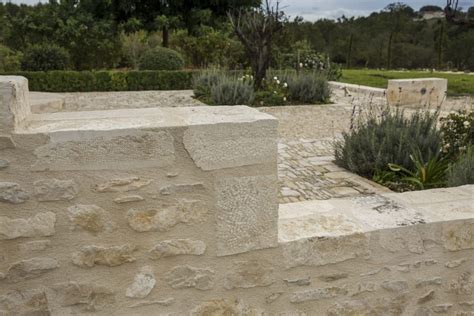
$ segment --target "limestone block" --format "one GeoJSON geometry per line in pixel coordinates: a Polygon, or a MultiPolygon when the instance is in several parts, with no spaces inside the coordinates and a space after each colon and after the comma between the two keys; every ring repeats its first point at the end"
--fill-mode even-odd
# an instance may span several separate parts
{"type": "Polygon", "coordinates": [[[52,258],[44,257],[38,257],[20,261],[12,264],[9,268],[6,274],[6,279],[8,282],[15,283],[34,278],[38,277],[52,270],[59,268],[59,263],[56,259],[52,258]]]}
{"type": "Polygon", "coordinates": [[[136,247],[129,244],[124,244],[126,245],[106,247],[93,245],[85,246],[81,247],[79,251],[74,253],[72,257],[72,262],[76,265],[85,268],[90,268],[97,264],[106,266],[113,267],[121,265],[125,263],[134,262],[136,259],[132,255],[136,248],[136,247]]]}
{"type": "Polygon", "coordinates": [[[448,250],[453,251],[457,251],[474,248],[474,221],[470,220],[465,220],[467,221],[451,223],[447,222],[443,224],[443,241],[444,247],[448,250]]]}
{"type": "Polygon", "coordinates": [[[206,250],[206,244],[202,241],[198,240],[184,239],[175,239],[171,240],[165,240],[158,243],[149,251],[150,258],[156,260],[161,258],[182,255],[192,255],[199,256],[204,254],[206,250]]]}
{"type": "Polygon", "coordinates": [[[209,290],[213,288],[214,284],[214,271],[208,268],[200,268],[192,267],[187,265],[185,266],[178,266],[174,268],[165,275],[165,280],[173,289],[195,288],[201,290],[209,290]]]}
{"type": "Polygon", "coordinates": [[[9,162],[7,160],[1,159],[0,160],[0,170],[5,169],[9,167],[9,162]]]}
{"type": "Polygon", "coordinates": [[[34,183],[35,191],[35,197],[40,201],[66,201],[74,199],[77,195],[79,191],[78,186],[74,180],[66,180],[50,179],[45,180],[41,180],[34,183]]]}
{"type": "Polygon", "coordinates": [[[368,255],[370,253],[369,248],[369,241],[367,235],[363,234],[353,234],[353,235],[334,237],[317,237],[299,240],[282,244],[283,250],[283,259],[287,268],[302,266],[321,266],[329,264],[341,262],[359,257],[368,255]]]}
{"type": "Polygon", "coordinates": [[[395,280],[393,281],[386,281],[382,282],[381,287],[386,290],[390,292],[399,293],[408,290],[409,286],[407,281],[401,280],[395,280]]]}
{"type": "Polygon", "coordinates": [[[270,285],[275,282],[273,274],[273,269],[270,263],[262,260],[252,260],[248,261],[242,261],[234,263],[234,270],[229,271],[227,275],[225,280],[224,287],[229,290],[237,288],[244,288],[265,287],[270,285]]]}
{"type": "Polygon", "coordinates": [[[114,202],[118,204],[122,204],[136,202],[142,201],[145,199],[141,196],[137,195],[122,195],[113,200],[115,201],[114,202]]]}
{"type": "Polygon", "coordinates": [[[267,175],[269,176],[231,177],[218,179],[215,190],[217,194],[217,210],[216,214],[217,230],[217,255],[222,256],[245,252],[252,250],[268,248],[277,246],[278,218],[277,190],[277,182],[276,175],[267,175]]]}
{"type": "Polygon", "coordinates": [[[205,187],[203,183],[193,183],[189,184],[176,184],[170,185],[163,187],[160,189],[160,193],[163,195],[179,194],[188,193],[199,193],[199,191],[204,191],[205,187]]]}
{"type": "Polygon", "coordinates": [[[419,79],[411,79],[389,80],[387,92],[387,101],[390,106],[408,106],[419,107],[430,106],[434,108],[441,105],[445,101],[447,90],[448,81],[446,79],[436,78],[423,78],[419,79]]]}
{"type": "Polygon", "coordinates": [[[166,299],[158,300],[142,301],[138,302],[127,307],[132,308],[136,308],[144,306],[157,305],[165,306],[169,306],[175,303],[176,300],[173,298],[168,298],[166,299]]]}
{"type": "Polygon", "coordinates": [[[416,288],[426,287],[431,286],[439,286],[443,284],[443,281],[441,277],[434,277],[432,278],[424,279],[420,279],[416,281],[416,288]]]}
{"type": "Polygon", "coordinates": [[[330,274],[322,275],[318,277],[321,281],[328,282],[332,282],[347,278],[349,277],[349,274],[347,273],[334,273],[330,274]]]}
{"type": "Polygon", "coordinates": [[[0,76],[0,123],[0,135],[5,134],[7,135],[11,133],[16,129],[25,126],[31,114],[29,99],[28,82],[26,78],[17,76],[0,76]]]}
{"type": "Polygon", "coordinates": [[[141,179],[138,177],[130,177],[126,178],[119,178],[115,179],[96,185],[93,189],[94,191],[99,193],[114,192],[124,192],[137,191],[142,188],[151,184],[154,180],[146,179],[141,179]]]}
{"type": "Polygon", "coordinates": [[[144,298],[148,296],[151,292],[155,286],[156,282],[152,267],[146,266],[141,269],[140,273],[135,276],[134,281],[126,290],[126,296],[132,298],[144,298]]]}
{"type": "Polygon", "coordinates": [[[248,307],[240,300],[234,301],[227,300],[223,299],[218,299],[204,302],[198,306],[193,309],[190,313],[190,315],[197,316],[220,315],[260,315],[255,313],[249,313],[248,307]]]}
{"type": "Polygon", "coordinates": [[[317,301],[322,299],[333,298],[340,296],[348,295],[348,290],[344,287],[329,287],[325,288],[320,288],[308,290],[297,292],[292,293],[290,297],[290,303],[301,303],[309,301],[317,301]]]}
{"type": "Polygon", "coordinates": [[[456,268],[460,266],[467,261],[469,261],[465,258],[464,258],[457,260],[449,261],[445,263],[445,267],[448,268],[453,269],[451,268],[456,268]]]}
{"type": "Polygon", "coordinates": [[[299,286],[307,286],[311,285],[311,278],[309,277],[305,278],[288,279],[284,279],[284,281],[288,286],[292,285],[299,286]]]}
{"type": "Polygon", "coordinates": [[[241,123],[220,123],[204,125],[192,125],[185,132],[183,141],[186,149],[197,166],[206,171],[213,170],[259,164],[275,164],[277,157],[277,141],[278,135],[276,119],[266,119],[250,123],[245,122],[241,123]]]}
{"type": "Polygon", "coordinates": [[[59,304],[60,306],[76,308],[83,312],[94,312],[104,310],[113,306],[110,306],[115,303],[115,295],[113,290],[105,287],[90,283],[80,283],[71,281],[71,282],[55,284],[52,287],[56,295],[55,299],[59,304]]]}
{"type": "Polygon", "coordinates": [[[8,292],[3,295],[0,295],[0,315],[50,315],[50,311],[47,297],[46,293],[42,290],[38,289],[32,289],[30,290],[15,290],[8,292]]]}
{"type": "Polygon", "coordinates": [[[10,149],[14,149],[16,147],[14,142],[12,138],[8,136],[4,136],[0,134],[0,150],[10,149]]]}
{"type": "Polygon", "coordinates": [[[0,202],[15,204],[19,204],[24,203],[29,199],[29,195],[26,191],[21,188],[19,184],[15,183],[7,182],[0,182],[0,202]]]}
{"type": "Polygon", "coordinates": [[[69,219],[72,225],[71,227],[73,230],[78,228],[89,232],[95,234],[101,232],[110,232],[114,230],[115,224],[112,220],[109,214],[103,209],[95,205],[76,205],[68,208],[68,213],[69,219]]]}
{"type": "Polygon", "coordinates": [[[25,219],[13,219],[4,216],[0,216],[0,240],[5,240],[14,239],[22,237],[42,237],[51,236],[55,234],[56,215],[51,212],[47,212],[43,213],[39,213],[32,217],[25,219]]]}
{"type": "Polygon", "coordinates": [[[51,245],[51,241],[49,240],[36,240],[34,241],[26,242],[19,245],[18,247],[21,252],[28,253],[28,254],[32,252],[38,251],[42,251],[46,249],[51,245]]]}
{"type": "Polygon", "coordinates": [[[174,139],[170,133],[166,131],[152,132],[124,130],[126,131],[102,132],[91,131],[79,133],[75,131],[49,134],[50,142],[33,150],[37,160],[33,166],[33,170],[128,170],[138,167],[163,167],[173,164],[175,159],[174,139]]]}
{"type": "Polygon", "coordinates": [[[448,283],[448,287],[447,292],[456,294],[457,295],[473,295],[474,293],[474,277],[471,272],[467,271],[462,273],[457,277],[458,278],[453,279],[448,283]]]}

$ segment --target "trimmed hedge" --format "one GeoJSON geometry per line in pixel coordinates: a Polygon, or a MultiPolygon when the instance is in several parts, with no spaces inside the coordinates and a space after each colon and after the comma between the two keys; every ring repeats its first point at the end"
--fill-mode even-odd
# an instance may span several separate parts
{"type": "Polygon", "coordinates": [[[195,72],[191,71],[129,71],[125,72],[115,71],[51,71],[47,72],[23,72],[7,73],[2,75],[14,75],[26,77],[29,81],[29,87],[30,91],[52,92],[84,92],[107,91],[131,91],[154,90],[183,90],[192,89],[193,76],[195,72]]]}

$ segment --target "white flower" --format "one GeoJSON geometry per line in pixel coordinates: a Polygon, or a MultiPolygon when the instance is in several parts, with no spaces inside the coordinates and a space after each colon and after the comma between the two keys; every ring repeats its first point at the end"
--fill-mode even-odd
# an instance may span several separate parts
{"type": "Polygon", "coordinates": [[[278,80],[276,81],[279,86],[280,82],[280,81],[278,80]]]}
{"type": "Polygon", "coordinates": [[[285,101],[286,103],[287,99],[286,96],[285,98],[284,96],[283,101],[285,101]]]}
{"type": "Polygon", "coordinates": [[[274,91],[274,94],[277,94],[277,91],[274,91]]]}
{"type": "Polygon", "coordinates": [[[463,125],[466,127],[469,127],[470,126],[470,122],[468,121],[464,121],[463,125]]]}
{"type": "Polygon", "coordinates": [[[303,63],[301,63],[299,64],[300,68],[303,68],[303,63]]]}
{"type": "Polygon", "coordinates": [[[276,82],[278,79],[278,77],[275,76],[274,79],[276,82]]]}
{"type": "Polygon", "coordinates": [[[283,85],[285,88],[288,87],[288,84],[285,82],[283,85]]]}

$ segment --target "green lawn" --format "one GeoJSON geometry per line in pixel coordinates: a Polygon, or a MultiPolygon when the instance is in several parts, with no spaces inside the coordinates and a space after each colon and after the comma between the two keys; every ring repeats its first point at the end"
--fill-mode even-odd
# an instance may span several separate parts
{"type": "Polygon", "coordinates": [[[435,77],[448,79],[448,95],[474,95],[474,75],[464,74],[452,74],[435,72],[411,71],[386,71],[362,69],[358,70],[354,69],[349,70],[343,70],[343,75],[340,80],[341,82],[364,85],[375,87],[386,88],[389,79],[405,79],[420,78],[435,77]]]}

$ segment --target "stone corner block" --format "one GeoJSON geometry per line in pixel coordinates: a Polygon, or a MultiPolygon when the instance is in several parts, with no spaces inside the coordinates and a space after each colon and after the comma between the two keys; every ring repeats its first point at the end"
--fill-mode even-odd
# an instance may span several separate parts
{"type": "Polygon", "coordinates": [[[230,255],[255,250],[276,247],[278,243],[278,214],[277,191],[277,180],[276,175],[266,175],[264,176],[232,177],[219,179],[216,184],[217,206],[216,214],[217,230],[217,256],[223,256],[230,255]]]}
{"type": "Polygon", "coordinates": [[[26,78],[18,76],[0,76],[0,94],[2,102],[0,104],[0,134],[8,134],[12,132],[17,128],[20,128],[24,126],[31,113],[29,102],[28,80],[26,78]]]}
{"type": "Polygon", "coordinates": [[[441,106],[446,99],[447,87],[448,83],[446,79],[438,78],[422,78],[418,79],[409,79],[389,80],[387,91],[387,101],[390,106],[410,106],[417,107],[430,106],[434,107],[441,106]]]}

